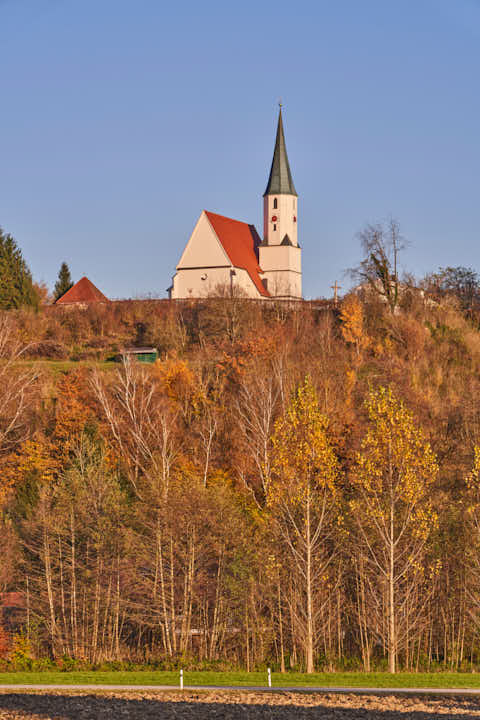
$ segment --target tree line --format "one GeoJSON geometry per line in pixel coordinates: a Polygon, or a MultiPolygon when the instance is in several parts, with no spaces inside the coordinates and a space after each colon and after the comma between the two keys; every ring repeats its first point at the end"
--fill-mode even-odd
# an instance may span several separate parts
{"type": "Polygon", "coordinates": [[[226,298],[153,312],[148,302],[58,313],[13,311],[1,315],[0,348],[1,590],[21,597],[21,626],[5,646],[6,655],[21,647],[28,658],[72,659],[93,665],[108,661],[214,664],[252,669],[268,662],[282,670],[351,668],[464,669],[478,666],[480,585],[479,406],[480,337],[478,323],[461,300],[447,294],[434,299],[408,287],[400,292],[395,312],[379,294],[365,291],[347,296],[335,311],[312,305],[253,305],[241,299],[226,298]],[[35,345],[54,342],[56,333],[86,352],[104,353],[128,333],[132,343],[139,334],[157,339],[162,358],[154,364],[37,360],[35,345]]]}

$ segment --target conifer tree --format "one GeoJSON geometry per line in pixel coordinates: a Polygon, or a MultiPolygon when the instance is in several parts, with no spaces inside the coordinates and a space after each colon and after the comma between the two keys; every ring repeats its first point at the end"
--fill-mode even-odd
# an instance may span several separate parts
{"type": "Polygon", "coordinates": [[[58,275],[58,279],[55,285],[54,290],[54,300],[57,301],[61,297],[73,286],[73,282],[71,276],[69,268],[66,262],[62,262],[58,275]]]}
{"type": "Polygon", "coordinates": [[[20,307],[25,305],[38,306],[38,297],[34,288],[31,273],[14,238],[9,234],[5,234],[0,227],[0,309],[6,310],[20,307]]]}

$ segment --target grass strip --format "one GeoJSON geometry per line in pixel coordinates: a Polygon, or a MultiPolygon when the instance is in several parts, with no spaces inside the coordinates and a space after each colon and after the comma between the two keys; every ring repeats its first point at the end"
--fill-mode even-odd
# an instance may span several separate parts
{"type": "MultiPolygon", "coordinates": [[[[316,673],[311,675],[289,672],[284,674],[272,673],[272,686],[277,687],[285,686],[308,687],[317,686],[326,687],[335,686],[339,687],[400,688],[410,687],[439,688],[480,688],[480,674],[470,673],[400,673],[393,675],[386,673],[316,673]]],[[[0,684],[55,684],[162,685],[179,686],[179,671],[82,671],[56,672],[46,671],[44,672],[14,672],[0,673],[0,684]]],[[[267,686],[267,672],[194,672],[184,671],[184,686],[205,686],[209,685],[228,686],[267,686]]]]}

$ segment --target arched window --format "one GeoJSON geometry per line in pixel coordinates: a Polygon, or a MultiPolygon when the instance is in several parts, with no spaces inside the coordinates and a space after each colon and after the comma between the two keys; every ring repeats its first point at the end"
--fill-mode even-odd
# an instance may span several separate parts
{"type": "Polygon", "coordinates": [[[275,209],[279,208],[278,207],[277,198],[274,198],[273,207],[275,209]]]}
{"type": "Polygon", "coordinates": [[[273,230],[276,231],[277,227],[276,228],[276,224],[273,225],[273,230]]]}

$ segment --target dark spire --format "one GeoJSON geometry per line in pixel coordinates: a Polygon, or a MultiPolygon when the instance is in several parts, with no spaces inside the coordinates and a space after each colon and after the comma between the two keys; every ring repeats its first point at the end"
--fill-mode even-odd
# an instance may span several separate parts
{"type": "Polygon", "coordinates": [[[274,153],[268,183],[264,195],[281,194],[288,194],[297,196],[292,177],[288,160],[284,135],[282,118],[281,105],[280,106],[278,125],[274,153]]]}

